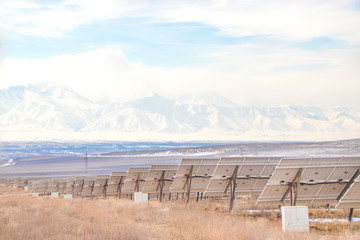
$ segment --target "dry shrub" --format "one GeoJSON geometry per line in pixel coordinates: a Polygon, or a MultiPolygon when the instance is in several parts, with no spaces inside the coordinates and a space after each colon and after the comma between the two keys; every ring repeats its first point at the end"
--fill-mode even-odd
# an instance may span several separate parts
{"type": "MultiPolygon", "coordinates": [[[[312,218],[334,218],[332,219],[347,218],[349,215],[349,210],[344,211],[343,209],[332,209],[330,213],[329,214],[327,209],[309,209],[309,217],[312,218]]],[[[360,211],[358,209],[354,209],[354,216],[358,216],[360,215],[360,211]]]]}

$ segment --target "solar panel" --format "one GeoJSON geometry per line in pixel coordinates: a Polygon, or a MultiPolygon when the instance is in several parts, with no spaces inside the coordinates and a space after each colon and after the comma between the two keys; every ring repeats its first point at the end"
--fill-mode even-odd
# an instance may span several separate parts
{"type": "Polygon", "coordinates": [[[224,196],[229,195],[230,199],[229,204],[229,214],[233,212],[234,201],[236,195],[256,195],[260,194],[273,172],[280,159],[279,157],[224,157],[226,158],[221,158],[211,179],[206,189],[205,196],[224,196]]]}
{"type": "Polygon", "coordinates": [[[175,175],[174,181],[171,187],[171,192],[185,192],[186,188],[187,180],[191,177],[191,187],[188,192],[204,192],[212,176],[219,161],[219,159],[182,159],[178,169],[175,175]]]}
{"type": "Polygon", "coordinates": [[[294,158],[282,159],[261,194],[257,203],[284,204],[287,200],[291,204],[296,204],[296,202],[307,204],[333,203],[338,201],[338,197],[354,175],[359,167],[360,163],[360,158],[357,159],[352,157],[351,158],[339,157],[333,157],[329,158],[294,158]]]}
{"type": "Polygon", "coordinates": [[[40,180],[36,182],[35,185],[35,191],[36,193],[40,193],[41,187],[42,187],[42,183],[40,180]]]}
{"type": "Polygon", "coordinates": [[[81,193],[81,195],[83,198],[88,196],[92,196],[92,193],[95,181],[95,177],[87,177],[84,179],[84,183],[81,193]]]}
{"type": "Polygon", "coordinates": [[[147,193],[158,193],[160,196],[159,200],[162,201],[162,197],[163,193],[168,193],[173,182],[177,171],[179,166],[177,165],[152,165],[150,169],[143,189],[142,192],[147,193]]]}
{"type": "Polygon", "coordinates": [[[66,193],[66,189],[67,181],[68,180],[63,179],[59,180],[59,194],[64,194],[66,193]]]}
{"type": "Polygon", "coordinates": [[[268,179],[237,179],[236,182],[236,187],[235,194],[238,195],[249,195],[260,194],[266,185],[268,181],[268,179]]]}
{"type": "Polygon", "coordinates": [[[229,180],[232,176],[236,176],[235,191],[235,195],[253,195],[260,194],[266,185],[280,159],[279,157],[233,157],[231,158],[227,157],[225,158],[221,158],[206,190],[205,196],[226,196],[230,190],[229,186],[230,184],[229,180]]]}
{"type": "Polygon", "coordinates": [[[108,182],[108,185],[106,191],[107,196],[112,196],[110,195],[121,197],[121,192],[124,182],[125,179],[127,175],[127,172],[112,172],[112,173],[108,182]]]}
{"type": "Polygon", "coordinates": [[[41,180],[38,188],[38,193],[41,195],[47,195],[49,194],[48,189],[48,181],[46,180],[41,180]]]}
{"type": "MultiPolygon", "coordinates": [[[[69,178],[67,181],[65,192],[67,194],[72,194],[74,189],[75,179],[76,178],[69,178]]],[[[81,194],[81,191],[80,192],[81,194]]]]}
{"type": "Polygon", "coordinates": [[[126,193],[141,192],[142,190],[146,179],[150,168],[148,167],[130,167],[127,176],[124,182],[124,185],[122,191],[124,193],[126,193]]]}
{"type": "Polygon", "coordinates": [[[106,197],[106,190],[107,182],[110,176],[111,175],[97,175],[95,180],[93,189],[92,194],[92,196],[97,196],[104,195],[102,196],[106,197]]]}
{"type": "Polygon", "coordinates": [[[82,192],[84,184],[85,177],[76,177],[75,181],[74,179],[73,192],[71,192],[75,195],[80,195],[82,192]]]}
{"type": "Polygon", "coordinates": [[[50,179],[48,183],[48,187],[47,191],[51,193],[54,192],[58,192],[59,190],[59,179],[51,179],[51,181],[50,179]]]}
{"type": "Polygon", "coordinates": [[[23,178],[19,178],[18,181],[18,186],[19,188],[23,188],[28,185],[28,180],[23,178]]]}
{"type": "Polygon", "coordinates": [[[31,191],[34,193],[39,193],[40,182],[38,179],[37,181],[33,181],[31,187],[31,191]]]}
{"type": "MultiPolygon", "coordinates": [[[[29,181],[28,185],[29,187],[29,189],[27,189],[31,192],[34,192],[34,181],[29,181]]],[[[3,184],[5,181],[6,180],[3,180],[3,184]]]]}

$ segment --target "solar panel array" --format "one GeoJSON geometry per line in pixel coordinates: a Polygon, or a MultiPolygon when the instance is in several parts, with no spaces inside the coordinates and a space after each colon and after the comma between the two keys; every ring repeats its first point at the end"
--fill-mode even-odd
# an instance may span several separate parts
{"type": "Polygon", "coordinates": [[[70,194],[83,197],[100,197],[115,196],[120,198],[124,194],[131,195],[135,192],[141,192],[151,194],[161,194],[181,193],[186,194],[188,204],[191,194],[200,193],[208,197],[230,197],[230,207],[231,209],[236,196],[257,196],[257,204],[288,204],[292,205],[299,204],[314,205],[328,203],[344,208],[360,207],[360,157],[299,158],[263,157],[224,157],[220,159],[208,158],[184,158],[179,165],[153,165],[149,167],[132,167],[126,172],[113,172],[109,175],[103,175],[80,177],[64,179],[40,179],[27,182],[17,179],[15,184],[30,184],[30,190],[41,195],[48,195],[52,192],[57,192],[61,194],[70,194]]]}

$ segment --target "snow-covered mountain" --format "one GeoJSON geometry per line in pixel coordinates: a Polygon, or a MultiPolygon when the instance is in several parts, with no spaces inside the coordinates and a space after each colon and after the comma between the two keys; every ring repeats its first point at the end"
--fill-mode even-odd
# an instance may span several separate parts
{"type": "Polygon", "coordinates": [[[145,134],[161,134],[161,136],[180,136],[188,134],[213,140],[220,136],[235,140],[259,136],[268,139],[292,136],[315,136],[331,134],[340,138],[351,132],[351,137],[360,136],[360,114],[345,108],[335,107],[331,108],[288,106],[263,107],[246,105],[237,105],[224,97],[213,94],[205,94],[176,101],[164,98],[156,94],[149,94],[136,100],[122,103],[95,103],[66,88],[55,85],[41,85],[43,86],[14,87],[0,91],[0,128],[3,132],[20,134],[24,132],[63,132],[90,133],[139,134],[139,138],[145,134]]]}

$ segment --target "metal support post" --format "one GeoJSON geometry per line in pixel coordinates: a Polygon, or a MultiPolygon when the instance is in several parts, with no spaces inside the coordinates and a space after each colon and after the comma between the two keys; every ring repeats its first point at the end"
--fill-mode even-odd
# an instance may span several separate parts
{"type": "Polygon", "coordinates": [[[234,213],[234,206],[235,194],[236,180],[232,177],[230,180],[230,200],[229,215],[234,213]]]}
{"type": "Polygon", "coordinates": [[[159,201],[162,202],[163,196],[163,182],[160,178],[159,183],[160,192],[159,193],[160,197],[159,201]]]}
{"type": "Polygon", "coordinates": [[[186,186],[187,190],[187,197],[185,206],[186,206],[190,203],[190,199],[191,191],[190,192],[191,186],[191,177],[187,176],[187,182],[186,186]]]}
{"type": "Polygon", "coordinates": [[[137,178],[136,183],[136,192],[140,191],[139,190],[139,180],[137,178]]]}
{"type": "Polygon", "coordinates": [[[229,215],[234,213],[234,205],[235,197],[236,183],[238,168],[238,166],[237,165],[232,175],[229,180],[229,185],[228,185],[230,188],[230,200],[229,213],[228,213],[229,215]]]}
{"type": "Polygon", "coordinates": [[[350,229],[353,230],[353,208],[350,208],[349,218],[350,224],[350,229]]]}
{"type": "Polygon", "coordinates": [[[169,193],[169,202],[171,202],[171,193],[169,193]]]}
{"type": "Polygon", "coordinates": [[[93,191],[94,187],[92,184],[91,189],[91,198],[94,199],[93,191]]]}
{"type": "Polygon", "coordinates": [[[121,182],[120,180],[118,187],[118,196],[119,194],[118,198],[121,199],[121,182]]]}
{"type": "Polygon", "coordinates": [[[295,179],[296,181],[296,185],[293,185],[294,188],[296,188],[295,191],[295,196],[293,202],[293,206],[296,206],[298,193],[299,191],[300,181],[301,179],[302,169],[300,169],[297,174],[295,179]]]}
{"type": "Polygon", "coordinates": [[[327,207],[329,215],[331,212],[331,205],[329,203],[326,205],[327,207]]]}
{"type": "Polygon", "coordinates": [[[289,186],[288,186],[290,194],[290,206],[293,206],[293,188],[292,183],[289,183],[289,186]]]}
{"type": "Polygon", "coordinates": [[[107,197],[107,193],[106,195],[107,186],[106,188],[107,184],[107,180],[106,183],[104,185],[104,197],[106,200],[107,197]]]}

